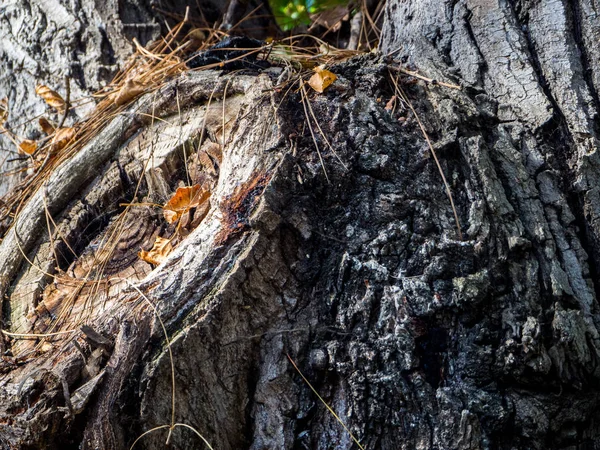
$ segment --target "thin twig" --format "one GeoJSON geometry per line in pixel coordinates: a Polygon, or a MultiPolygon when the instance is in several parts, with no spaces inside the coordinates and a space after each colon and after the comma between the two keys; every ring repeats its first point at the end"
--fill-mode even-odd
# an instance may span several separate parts
{"type": "Polygon", "coordinates": [[[330,182],[324,163],[314,132],[310,123],[308,111],[306,106],[306,102],[308,102],[306,91],[304,85],[304,83],[301,79],[300,82],[302,92],[301,101],[304,109],[306,120],[308,124],[311,135],[316,148],[317,152],[323,171],[328,182],[330,182]]]}
{"type": "Polygon", "coordinates": [[[431,84],[438,85],[458,90],[462,90],[462,86],[447,83],[439,81],[435,79],[429,78],[419,74],[416,72],[410,71],[401,67],[391,65],[387,67],[391,70],[402,73],[421,80],[431,84]]]}
{"type": "Polygon", "coordinates": [[[335,418],[349,434],[352,439],[357,445],[361,450],[365,450],[363,446],[357,439],[336,413],[319,394],[316,390],[300,370],[294,361],[288,353],[286,355],[293,366],[302,378],[304,381],[318,398],[335,418]]]}
{"type": "Polygon", "coordinates": [[[65,108],[64,113],[59,124],[56,128],[57,131],[61,129],[63,126],[70,110],[70,77],[67,75],[65,78],[66,97],[65,100],[65,108]]]}
{"type": "Polygon", "coordinates": [[[403,101],[405,101],[413,113],[430,150],[442,179],[447,195],[449,199],[454,216],[459,237],[462,242],[463,237],[459,219],[450,188],[436,153],[424,126],[412,104],[406,95],[404,91],[393,77],[391,77],[397,93],[403,101]]]}
{"type": "Polygon", "coordinates": [[[212,450],[214,449],[205,438],[194,428],[189,425],[175,422],[175,410],[176,406],[175,399],[175,373],[174,360],[171,347],[171,343],[164,323],[159,313],[157,308],[139,288],[128,279],[124,278],[120,281],[124,281],[140,295],[148,304],[152,309],[161,326],[165,339],[170,361],[171,371],[172,394],[171,401],[171,421],[170,425],[165,425],[159,426],[145,432],[136,439],[130,448],[131,450],[140,439],[147,434],[153,431],[161,429],[168,428],[168,433],[166,441],[166,445],[169,445],[173,430],[177,427],[184,427],[191,430],[202,439],[205,444],[212,450]]]}
{"type": "Polygon", "coordinates": [[[14,333],[3,330],[0,330],[1,333],[5,335],[13,338],[28,339],[34,339],[52,337],[60,335],[69,334],[75,333],[80,330],[76,329],[73,330],[68,330],[60,331],[49,333],[14,333]]]}
{"type": "MultiPolygon", "coordinates": [[[[319,122],[316,117],[307,96],[306,90],[303,83],[302,87],[304,96],[308,110],[314,121],[323,139],[329,148],[344,168],[346,171],[348,168],[344,162],[341,159],[329,141],[327,137],[320,126],[319,122]]],[[[307,116],[307,121],[311,120],[307,116]]]]}

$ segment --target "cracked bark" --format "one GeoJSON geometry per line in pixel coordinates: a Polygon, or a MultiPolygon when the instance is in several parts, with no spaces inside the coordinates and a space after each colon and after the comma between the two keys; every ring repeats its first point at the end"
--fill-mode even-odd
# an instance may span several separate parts
{"type": "MultiPolygon", "coordinates": [[[[330,68],[340,79],[323,94],[310,99],[316,115],[347,171],[319,138],[330,184],[326,180],[309,134],[302,135],[302,107],[293,95],[280,105],[268,74],[233,75],[205,72],[174,79],[159,92],[161,122],[151,123],[120,116],[48,182],[54,187],[31,198],[16,226],[0,243],[4,329],[19,333],[45,332],[53,308],[71,298],[68,285],[30,268],[18,250],[20,245],[43,270],[81,279],[102,238],[118,225],[119,203],[131,197],[137,179],[143,178],[141,197],[161,203],[185,177],[183,152],[223,145],[221,162],[195,154],[193,177],[214,163],[214,189],[208,214],[164,263],[154,269],[134,256],[166,228],[148,207],[125,216],[133,232],[123,234],[103,288],[78,290],[64,327],[85,311],[87,323],[113,341],[108,351],[79,332],[46,343],[42,353],[29,354],[38,341],[8,340],[0,368],[0,444],[8,448],[127,448],[141,432],[170,422],[170,365],[163,335],[152,311],[129,284],[135,281],[158,307],[172,340],[176,379],[176,421],[196,427],[216,448],[353,448],[351,439],[288,363],[288,354],[367,449],[594,448],[600,440],[598,391],[600,346],[597,286],[600,264],[598,125],[598,2],[594,0],[461,0],[389,1],[387,5],[381,48],[433,78],[463,85],[461,92],[422,83],[405,87],[433,141],[452,189],[465,237],[459,241],[442,183],[414,117],[402,110],[400,121],[383,108],[393,93],[384,59],[365,55],[330,68]],[[43,195],[48,198],[63,236],[51,241],[44,232],[43,195]],[[72,394],[82,387],[95,388],[75,415],[68,413],[64,384],[72,394]],[[53,248],[68,256],[64,240],[73,243],[77,254],[55,260],[53,248]],[[147,168],[141,163],[152,147],[161,156],[147,168]],[[234,223],[227,222],[233,198],[240,199],[234,223]],[[197,131],[206,116],[209,132],[202,143],[197,131]],[[216,103],[212,112],[205,104],[214,88],[216,103]],[[177,113],[176,94],[184,106],[183,119],[177,113]],[[226,130],[220,129],[224,109],[229,113],[226,130]]],[[[175,448],[202,448],[191,431],[177,428],[171,440],[175,448]]],[[[166,430],[143,437],[139,447],[163,448],[166,430]]],[[[132,111],[151,107],[150,95],[133,104],[132,111]]],[[[108,36],[112,46],[123,45],[120,36],[108,36]]]]}

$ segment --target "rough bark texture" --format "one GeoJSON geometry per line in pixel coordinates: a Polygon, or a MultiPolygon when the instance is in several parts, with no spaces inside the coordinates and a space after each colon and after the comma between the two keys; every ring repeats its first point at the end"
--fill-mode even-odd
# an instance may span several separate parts
{"type": "MultiPolygon", "coordinates": [[[[135,102],[130,111],[151,111],[165,121],[139,120],[132,114],[116,118],[92,143],[54,172],[46,189],[33,196],[0,244],[0,267],[4,328],[17,333],[43,333],[62,306],[69,311],[60,326],[70,330],[81,316],[110,342],[79,332],[45,342],[10,340],[0,366],[0,443],[7,448],[128,448],[139,434],[171,421],[171,366],[164,335],[152,309],[133,286],[138,286],[157,306],[170,338],[175,370],[175,421],[195,427],[218,449],[354,448],[350,437],[288,362],[288,355],[368,449],[555,449],[599,448],[600,320],[596,295],[600,254],[600,210],[598,144],[599,23],[597,1],[389,0],[381,44],[381,50],[436,79],[464,85],[460,92],[431,83],[404,86],[439,155],[454,197],[464,238],[460,241],[441,179],[415,118],[405,106],[393,114],[384,107],[394,93],[386,58],[365,55],[330,68],[340,79],[322,95],[311,97],[311,106],[336,155],[316,130],[320,154],[315,151],[298,95],[283,99],[272,91],[276,74],[222,75],[217,72],[185,74],[135,102]],[[209,211],[190,219],[189,233],[165,262],[155,268],[137,259],[136,252],[172,230],[150,207],[134,207],[124,214],[120,203],[132,201],[138,178],[143,180],[137,199],[161,203],[189,176],[212,185],[209,211]],[[98,284],[89,282],[100,242],[115,230],[123,230],[98,284]],[[62,232],[48,239],[44,209],[45,201],[62,232]],[[23,254],[45,271],[59,275],[53,280],[28,264],[23,254]]],[[[179,426],[170,438],[173,448],[203,448],[196,434],[179,426]]],[[[139,448],[164,448],[166,428],[142,437],[139,448]]]]}
{"type": "MultiPolygon", "coordinates": [[[[598,180],[598,94],[600,70],[597,41],[600,35],[597,0],[560,1],[503,1],[405,2],[389,3],[382,51],[411,55],[410,60],[432,76],[460,81],[466,88],[454,97],[434,89],[427,98],[440,120],[437,130],[443,157],[452,155],[463,163],[461,170],[449,176],[455,180],[455,192],[464,206],[462,215],[475,256],[473,269],[466,268],[467,257],[441,278],[450,278],[453,284],[452,298],[464,307],[462,314],[453,307],[445,307],[430,316],[441,328],[446,342],[443,383],[427,403],[437,405],[429,414],[430,446],[470,448],[485,446],[508,448],[597,448],[600,437],[598,428],[599,324],[597,297],[600,242],[598,180]]],[[[450,253],[443,252],[434,259],[448,260],[450,253]]],[[[430,288],[441,281],[436,273],[430,288]]]]}
{"type": "MultiPolygon", "coordinates": [[[[20,136],[32,139],[40,137],[41,133],[37,125],[37,117],[44,114],[58,122],[60,117],[46,108],[36,95],[35,86],[43,83],[65,96],[65,77],[70,77],[71,98],[82,99],[104,87],[133,51],[133,38],[143,45],[158,38],[165,29],[168,21],[171,25],[184,15],[188,6],[195,26],[209,26],[215,24],[223,15],[227,3],[217,0],[204,0],[199,3],[194,0],[4,0],[0,5],[0,98],[8,97],[10,107],[9,127],[20,136]]],[[[18,166],[18,161],[9,161],[15,157],[15,145],[0,134],[0,161],[4,161],[1,172],[11,172],[18,166]]],[[[78,105],[68,122],[82,119],[94,105],[88,101],[78,105]]],[[[0,195],[4,194],[18,175],[5,175],[0,180],[0,195]]],[[[241,27],[256,28],[262,23],[250,20],[241,27]]],[[[254,1],[247,8],[255,8],[254,1]]]]}

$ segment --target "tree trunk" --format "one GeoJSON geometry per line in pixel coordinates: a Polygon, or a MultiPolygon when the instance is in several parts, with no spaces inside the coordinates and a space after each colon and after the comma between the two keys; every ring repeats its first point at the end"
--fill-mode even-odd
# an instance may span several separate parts
{"type": "MultiPolygon", "coordinates": [[[[596,448],[600,439],[599,413],[600,341],[596,295],[600,254],[600,162],[597,157],[600,68],[598,1],[388,0],[380,47],[385,56],[363,55],[328,67],[339,79],[321,95],[309,94],[309,109],[298,94],[279,92],[277,70],[242,74],[207,71],[182,73],[137,101],[111,121],[72,157],[64,162],[24,204],[0,243],[0,290],[5,337],[0,365],[0,447],[128,449],[144,432],[134,448],[163,448],[168,435],[173,448],[202,448],[202,439],[186,426],[191,426],[216,449],[357,448],[352,435],[367,449],[561,449],[596,448]],[[153,204],[164,204],[181,185],[208,185],[209,209],[198,207],[175,228],[153,204]],[[173,236],[174,250],[156,267],[137,257],[160,237],[173,236]],[[458,225],[436,162],[438,157],[454,201],[458,225]],[[309,382],[348,427],[350,434],[312,391],[309,382]],[[26,340],[21,335],[59,332],[66,334],[26,340]],[[405,74],[416,70],[434,81],[417,81],[405,74]],[[398,81],[418,115],[393,86],[398,81]],[[433,155],[419,123],[432,141],[433,155]]],[[[16,40],[3,40],[1,90],[24,118],[36,115],[31,92],[40,75],[26,64],[52,57],[39,30],[29,35],[32,47],[17,51],[16,40]]],[[[111,16],[124,23],[133,10],[83,1],[80,23],[111,16]]],[[[62,18],[60,2],[33,3],[1,9],[0,21],[29,31],[14,18],[42,7],[62,18]]],[[[73,95],[95,88],[100,54],[88,51],[89,65],[73,95]]],[[[124,33],[107,33],[102,44],[124,49],[124,33]]],[[[49,68],[44,76],[59,85],[63,74],[49,68]]]]}

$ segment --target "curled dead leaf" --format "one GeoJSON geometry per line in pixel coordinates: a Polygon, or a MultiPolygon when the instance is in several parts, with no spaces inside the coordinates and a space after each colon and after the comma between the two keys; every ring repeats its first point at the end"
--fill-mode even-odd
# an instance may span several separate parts
{"type": "Polygon", "coordinates": [[[128,79],[124,84],[115,96],[114,101],[115,105],[119,106],[123,105],[127,103],[145,91],[145,86],[141,83],[134,80],[128,79]]]}
{"type": "Polygon", "coordinates": [[[217,143],[209,142],[207,146],[202,146],[205,151],[219,163],[217,164],[221,164],[222,160],[222,147],[221,145],[217,143]]]}
{"type": "Polygon", "coordinates": [[[19,145],[19,151],[23,153],[28,155],[32,155],[36,150],[38,146],[37,142],[33,140],[25,139],[19,145]]]}
{"type": "Polygon", "coordinates": [[[208,173],[212,175],[216,175],[217,173],[217,169],[216,171],[215,165],[210,157],[207,153],[203,151],[199,151],[197,157],[198,161],[204,168],[208,173]]]}
{"type": "Polygon", "coordinates": [[[394,108],[396,104],[397,99],[396,95],[393,95],[387,103],[386,102],[385,110],[390,111],[392,111],[394,108]]]}
{"type": "Polygon", "coordinates": [[[35,90],[37,95],[38,95],[50,106],[55,109],[60,111],[65,109],[65,102],[63,98],[59,94],[48,87],[44,85],[38,85],[35,90]]]}
{"type": "Polygon", "coordinates": [[[170,210],[165,209],[163,212],[165,218],[168,223],[173,223],[177,221],[179,217],[179,215],[177,212],[170,210]]]}
{"type": "Polygon", "coordinates": [[[55,129],[54,125],[48,120],[44,117],[41,117],[38,122],[39,122],[40,127],[43,131],[45,134],[50,135],[54,133],[55,129]]]}
{"type": "Polygon", "coordinates": [[[2,99],[0,99],[0,126],[2,126],[6,121],[8,117],[8,100],[6,97],[2,99]]]}
{"type": "Polygon", "coordinates": [[[190,229],[195,229],[207,215],[210,208],[210,206],[209,202],[206,202],[198,206],[194,212],[193,219],[190,225],[190,229]]]}
{"type": "Polygon", "coordinates": [[[196,28],[194,28],[188,33],[188,37],[192,43],[193,48],[194,47],[199,47],[206,39],[206,33],[200,29],[196,28]]]}
{"type": "Polygon", "coordinates": [[[39,352],[42,353],[46,353],[53,349],[54,347],[55,346],[51,343],[46,341],[47,342],[43,342],[39,349],[39,352]]]}
{"type": "Polygon", "coordinates": [[[51,150],[54,152],[58,151],[65,147],[73,138],[75,135],[75,129],[71,127],[66,128],[61,128],[57,130],[53,139],[51,143],[51,150]]]}
{"type": "Polygon", "coordinates": [[[335,7],[330,8],[318,13],[309,15],[314,25],[320,25],[326,28],[330,32],[338,32],[342,25],[342,21],[347,21],[349,17],[348,5],[339,5],[335,7]]]}
{"type": "Polygon", "coordinates": [[[334,82],[338,78],[335,74],[327,70],[322,66],[318,66],[314,68],[315,73],[311,77],[308,82],[312,89],[319,93],[321,93],[334,82]]]}
{"type": "Polygon", "coordinates": [[[152,264],[157,265],[164,261],[173,249],[172,245],[169,239],[167,239],[157,236],[154,245],[150,251],[141,250],[138,255],[141,259],[147,262],[152,264]]]}
{"type": "Polygon", "coordinates": [[[164,206],[164,216],[168,223],[173,223],[180,219],[183,214],[191,209],[200,205],[207,201],[210,196],[210,192],[204,190],[199,184],[192,186],[180,187],[169,201],[164,206]]]}

